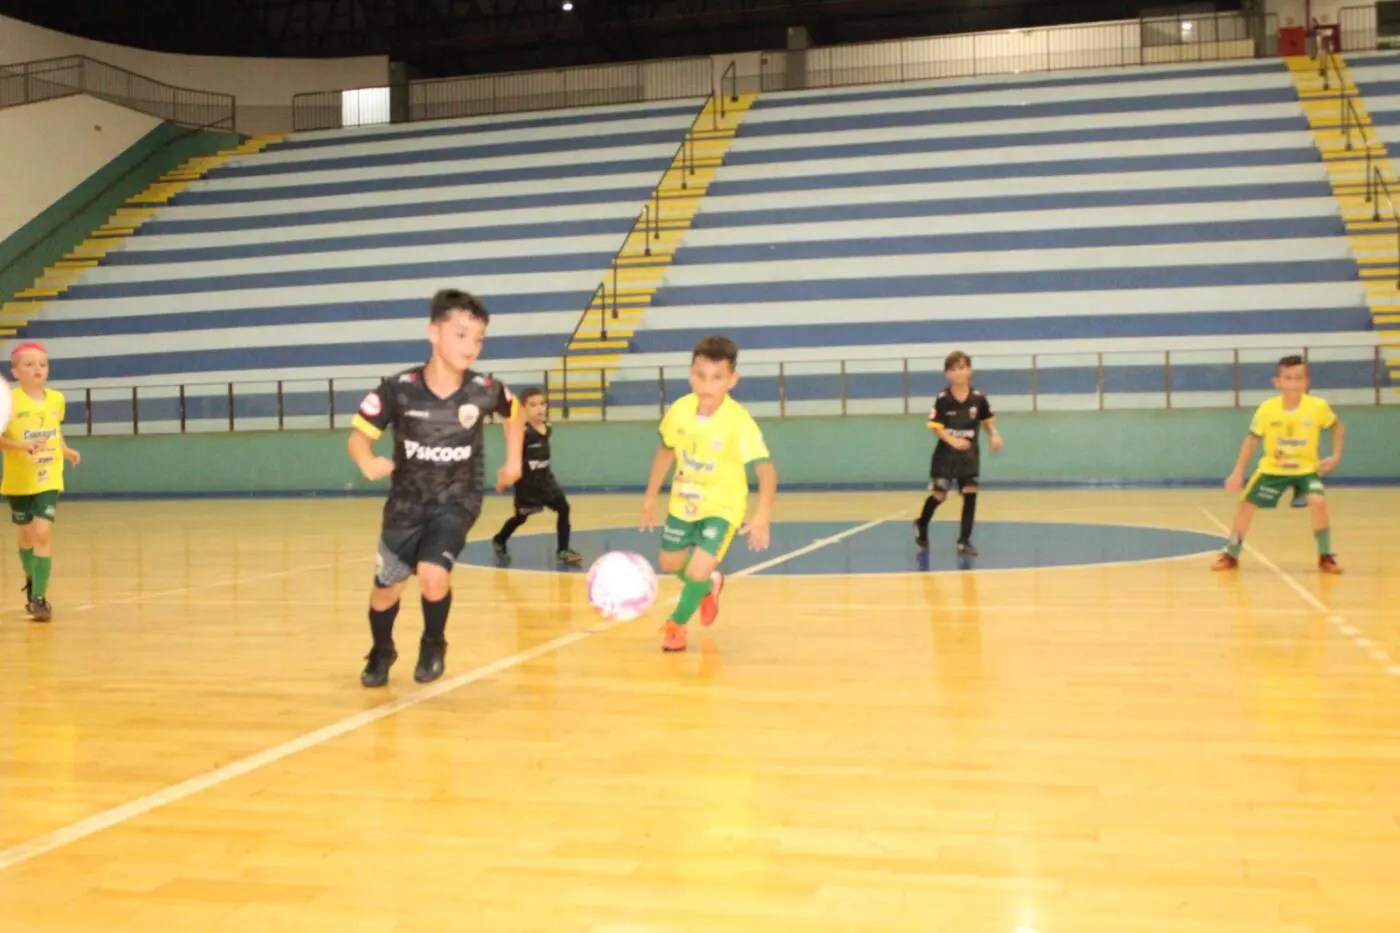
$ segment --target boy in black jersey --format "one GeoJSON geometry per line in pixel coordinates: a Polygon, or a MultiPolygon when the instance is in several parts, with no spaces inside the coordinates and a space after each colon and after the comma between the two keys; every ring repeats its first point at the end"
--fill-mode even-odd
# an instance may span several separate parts
{"type": "Polygon", "coordinates": [[[503,416],[507,458],[497,473],[496,489],[501,492],[520,477],[523,424],[516,399],[504,384],[470,370],[482,350],[490,314],[477,298],[456,290],[442,290],[432,298],[428,337],[433,351],[429,362],[389,377],[365,397],[353,421],[354,428],[346,446],[353,463],[372,481],[392,476],[376,558],[376,572],[370,597],[369,618],[373,641],[361,679],[365,687],[383,687],[397,655],[392,635],[404,582],[417,574],[425,623],[414,679],[423,684],[438,679],[444,671],[445,628],[452,600],[450,572],[482,507],[485,462],[483,421],[492,414],[503,416]],[[395,438],[393,459],[376,456],[371,445],[391,426],[395,438]]]}
{"type": "Polygon", "coordinates": [[[507,543],[512,534],[524,524],[530,516],[547,507],[557,513],[557,545],[556,558],[560,563],[575,565],[582,563],[581,555],[570,549],[570,506],[551,469],[550,428],[546,421],[547,402],[543,392],[535,387],[524,391],[520,398],[525,417],[523,465],[523,472],[514,489],[515,514],[505,522],[492,541],[498,562],[508,563],[510,559],[507,543]]]}
{"type": "Polygon", "coordinates": [[[944,370],[950,386],[937,396],[927,422],[939,439],[932,458],[930,491],[920,516],[914,523],[915,539],[918,548],[928,547],[928,528],[935,511],[955,484],[964,499],[957,550],[960,555],[974,556],[978,553],[970,541],[975,518],[980,464],[979,436],[980,426],[985,425],[994,451],[1002,449],[1003,441],[995,425],[994,414],[986,395],[971,387],[972,371],[970,356],[960,351],[955,351],[946,357],[944,370]]]}

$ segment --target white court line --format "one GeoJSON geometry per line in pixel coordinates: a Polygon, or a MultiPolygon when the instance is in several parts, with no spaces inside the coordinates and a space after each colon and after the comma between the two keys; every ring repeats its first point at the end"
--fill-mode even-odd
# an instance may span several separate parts
{"type": "MultiPolygon", "coordinates": [[[[583,630],[575,630],[542,644],[424,688],[409,695],[359,713],[299,737],[63,827],[48,834],[0,851],[0,872],[235,779],[358,730],[393,715],[614,628],[630,620],[604,622],[583,630]]],[[[734,577],[750,575],[860,533],[909,512],[901,510],[735,572],[734,577]]]]}
{"type": "MultiPolygon", "coordinates": [[[[1345,618],[1337,614],[1319,598],[1300,584],[1295,578],[1270,560],[1257,549],[1246,542],[1243,546],[1253,557],[1274,573],[1310,605],[1320,612],[1327,613],[1327,621],[1339,630],[1341,634],[1349,638],[1359,648],[1374,659],[1380,661],[1389,660],[1376,655],[1385,653],[1372,651],[1372,643],[1370,639],[1362,636],[1357,628],[1346,623],[1345,618]]],[[[1206,509],[1202,507],[1201,512],[1228,536],[1231,532],[1231,528],[1222,522],[1206,509]]],[[[1386,672],[1400,677],[1400,666],[1390,666],[1386,672]]]]}
{"type": "Polygon", "coordinates": [[[196,591],[238,585],[244,583],[334,568],[360,563],[370,563],[374,558],[348,558],[333,562],[237,577],[215,582],[203,582],[180,588],[139,594],[78,606],[72,611],[85,611],[93,608],[123,605],[174,596],[196,591]]]}

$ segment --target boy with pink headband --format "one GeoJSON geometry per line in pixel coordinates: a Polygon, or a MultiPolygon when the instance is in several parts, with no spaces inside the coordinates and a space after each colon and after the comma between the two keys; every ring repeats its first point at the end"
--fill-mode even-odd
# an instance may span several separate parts
{"type": "Polygon", "coordinates": [[[19,345],[11,353],[12,372],[19,384],[12,389],[11,417],[0,438],[0,448],[3,452],[3,478],[0,482],[0,494],[8,498],[14,524],[18,526],[20,558],[26,575],[26,608],[34,622],[49,622],[53,612],[46,598],[52,564],[51,537],[59,495],[64,488],[64,461],[79,464],[79,453],[65,445],[60,428],[67,408],[63,394],[46,386],[49,368],[47,351],[42,344],[31,342],[19,345]]]}

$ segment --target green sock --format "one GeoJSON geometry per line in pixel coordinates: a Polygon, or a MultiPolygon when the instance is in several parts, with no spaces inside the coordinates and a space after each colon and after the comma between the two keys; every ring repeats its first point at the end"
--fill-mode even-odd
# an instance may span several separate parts
{"type": "Polygon", "coordinates": [[[33,599],[42,599],[46,595],[46,591],[51,571],[52,557],[33,556],[32,561],[33,591],[33,599]]]}
{"type": "Polygon", "coordinates": [[[34,557],[32,549],[20,548],[19,553],[26,579],[32,578],[33,574],[33,563],[34,557]]]}
{"type": "Polygon", "coordinates": [[[1314,533],[1319,555],[1322,556],[1331,554],[1330,528],[1319,530],[1314,533]]]}
{"type": "Polygon", "coordinates": [[[686,579],[682,593],[675,610],[670,617],[670,621],[686,624],[698,608],[705,596],[709,594],[712,588],[712,580],[707,578],[701,581],[686,579]]]}
{"type": "Polygon", "coordinates": [[[1243,544],[1243,537],[1232,533],[1225,551],[1232,558],[1238,559],[1242,550],[1243,544]]]}

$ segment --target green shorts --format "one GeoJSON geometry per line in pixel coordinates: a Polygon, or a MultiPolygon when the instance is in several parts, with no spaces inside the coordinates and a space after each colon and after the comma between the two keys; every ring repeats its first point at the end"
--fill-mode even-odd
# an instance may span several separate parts
{"type": "Polygon", "coordinates": [[[56,490],[50,490],[30,495],[8,495],[13,525],[27,525],[37,518],[52,522],[56,520],[56,511],[60,493],[56,490]]]}
{"type": "Polygon", "coordinates": [[[661,549],[669,552],[680,551],[695,547],[714,556],[717,562],[722,561],[737,530],[729,521],[721,518],[704,518],[690,522],[668,515],[663,529],[661,549]]]}
{"type": "Polygon", "coordinates": [[[1292,490],[1294,498],[1301,499],[1311,495],[1325,495],[1324,486],[1319,476],[1315,473],[1296,475],[1279,475],[1256,473],[1245,489],[1243,500],[1261,508],[1274,508],[1288,491],[1292,490]]]}

